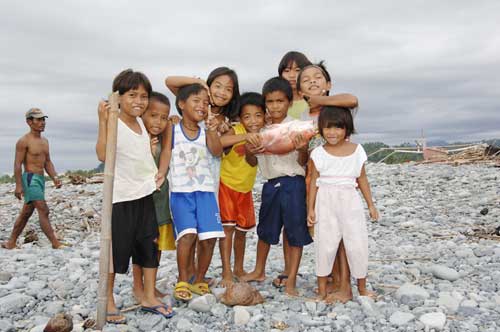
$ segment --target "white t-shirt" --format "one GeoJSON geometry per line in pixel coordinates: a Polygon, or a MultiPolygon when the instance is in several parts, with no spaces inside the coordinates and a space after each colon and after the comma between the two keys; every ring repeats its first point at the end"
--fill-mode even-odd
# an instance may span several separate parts
{"type": "MultiPolygon", "coordinates": [[[[281,155],[261,154],[257,155],[258,165],[263,177],[267,180],[283,176],[297,176],[295,175],[305,176],[305,171],[304,167],[299,164],[297,160],[298,158],[298,152],[295,150],[289,153],[281,155]]],[[[283,120],[283,123],[293,121],[293,118],[288,117],[283,120]]]]}
{"type": "Polygon", "coordinates": [[[158,171],[151,152],[150,138],[144,125],[141,118],[137,117],[137,121],[141,129],[141,134],[136,133],[131,129],[120,119],[118,119],[117,136],[116,159],[113,192],[113,203],[135,200],[146,196],[152,193],[156,190],[155,177],[158,171]]]}
{"type": "Polygon", "coordinates": [[[362,146],[358,144],[355,150],[351,155],[339,157],[331,154],[326,151],[323,146],[318,147],[313,150],[311,154],[311,158],[314,162],[315,166],[319,173],[319,177],[316,181],[317,186],[326,185],[350,185],[357,186],[356,180],[361,174],[362,168],[367,159],[367,156],[362,146]]]}

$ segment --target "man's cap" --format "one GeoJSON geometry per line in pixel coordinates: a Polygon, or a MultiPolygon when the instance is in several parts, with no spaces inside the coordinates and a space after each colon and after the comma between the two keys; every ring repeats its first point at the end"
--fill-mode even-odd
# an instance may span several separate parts
{"type": "Polygon", "coordinates": [[[47,116],[38,108],[32,108],[28,110],[25,115],[26,119],[31,118],[47,118],[47,116]]]}

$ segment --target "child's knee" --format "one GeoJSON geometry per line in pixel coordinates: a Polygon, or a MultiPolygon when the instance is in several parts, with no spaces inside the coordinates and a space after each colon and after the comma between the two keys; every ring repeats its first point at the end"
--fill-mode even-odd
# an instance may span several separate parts
{"type": "Polygon", "coordinates": [[[186,234],[177,240],[179,246],[180,245],[188,245],[190,246],[194,244],[196,240],[196,234],[186,234]]]}
{"type": "Polygon", "coordinates": [[[217,240],[217,238],[213,238],[211,239],[207,239],[199,242],[200,246],[205,250],[205,249],[209,249],[215,246],[215,244],[217,240]]]}

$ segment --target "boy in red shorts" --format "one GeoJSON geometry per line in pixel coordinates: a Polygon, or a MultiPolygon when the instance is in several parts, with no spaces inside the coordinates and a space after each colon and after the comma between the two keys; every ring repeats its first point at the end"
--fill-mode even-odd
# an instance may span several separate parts
{"type": "Polygon", "coordinates": [[[245,143],[248,142],[256,147],[262,143],[258,132],[263,128],[265,121],[265,105],[263,97],[257,93],[251,92],[243,94],[240,98],[239,116],[240,122],[232,127],[221,139],[224,152],[221,163],[221,171],[219,193],[219,200],[221,219],[224,227],[225,237],[219,240],[223,272],[221,286],[225,287],[232,283],[233,275],[238,278],[246,274],[243,267],[246,237],[246,233],[254,228],[256,224],[255,219],[252,191],[255,182],[257,167],[249,165],[245,159],[245,143]],[[231,253],[233,246],[233,235],[234,237],[234,270],[231,269],[231,253]]]}

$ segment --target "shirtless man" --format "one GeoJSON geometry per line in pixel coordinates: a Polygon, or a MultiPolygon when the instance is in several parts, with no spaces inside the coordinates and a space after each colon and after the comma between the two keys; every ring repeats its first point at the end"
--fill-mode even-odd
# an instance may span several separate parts
{"type": "Polygon", "coordinates": [[[45,184],[44,169],[52,179],[56,188],[61,188],[61,182],[58,178],[52,161],[50,160],[48,139],[40,137],[45,128],[45,119],[47,118],[41,110],[37,108],[31,108],[25,115],[27,124],[30,128],[30,132],[21,137],[16,144],[16,150],[14,166],[14,174],[16,182],[15,193],[16,198],[20,200],[24,197],[24,204],[19,216],[16,220],[10,237],[8,241],[2,243],[2,248],[11,249],[15,248],[17,239],[22,232],[35,209],[38,213],[40,225],[45,234],[51,242],[54,249],[59,249],[62,245],[58,240],[49,222],[49,210],[44,197],[45,184]],[[22,173],[22,163],[24,166],[24,173],[22,173]]]}

